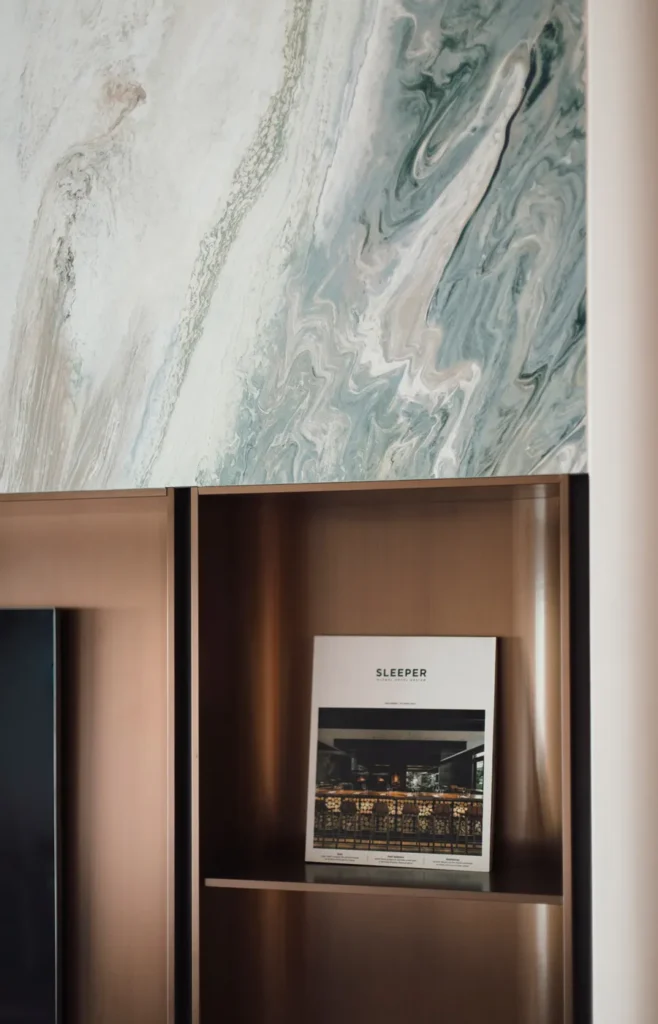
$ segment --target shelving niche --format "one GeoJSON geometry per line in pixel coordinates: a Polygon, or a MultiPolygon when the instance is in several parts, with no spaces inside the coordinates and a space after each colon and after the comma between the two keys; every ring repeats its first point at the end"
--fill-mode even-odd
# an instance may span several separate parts
{"type": "Polygon", "coordinates": [[[197,1024],[218,1021],[328,1023],[341,1017],[392,1024],[406,1020],[412,1004],[416,1022],[455,1018],[464,1022],[570,1024],[572,1017],[572,881],[569,596],[569,478],[539,477],[521,479],[195,490],[192,496],[192,858],[193,1001],[197,1024]],[[405,872],[304,865],[304,845],[312,642],[316,634],[493,635],[499,637],[493,873],[485,879],[430,872],[405,872]]]}

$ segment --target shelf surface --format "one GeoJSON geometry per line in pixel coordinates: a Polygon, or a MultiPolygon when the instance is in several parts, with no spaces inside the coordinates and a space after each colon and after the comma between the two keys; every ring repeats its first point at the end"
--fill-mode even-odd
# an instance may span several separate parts
{"type": "Polygon", "coordinates": [[[205,879],[205,886],[215,888],[251,889],[341,893],[360,895],[379,895],[480,900],[562,905],[561,880],[557,872],[530,866],[518,866],[490,873],[375,867],[351,865],[315,864],[294,862],[286,864],[265,864],[256,868],[241,866],[205,879]]]}

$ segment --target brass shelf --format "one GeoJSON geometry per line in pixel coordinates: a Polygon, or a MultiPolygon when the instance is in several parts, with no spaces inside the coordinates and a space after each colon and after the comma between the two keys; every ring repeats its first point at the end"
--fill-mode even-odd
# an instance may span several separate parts
{"type": "Polygon", "coordinates": [[[285,864],[259,865],[245,869],[244,865],[223,871],[218,876],[205,878],[205,887],[259,890],[273,890],[379,896],[395,896],[561,905],[563,901],[559,872],[545,868],[519,867],[495,871],[490,874],[447,870],[429,870],[406,868],[387,868],[356,865],[313,864],[293,862],[285,864]]]}

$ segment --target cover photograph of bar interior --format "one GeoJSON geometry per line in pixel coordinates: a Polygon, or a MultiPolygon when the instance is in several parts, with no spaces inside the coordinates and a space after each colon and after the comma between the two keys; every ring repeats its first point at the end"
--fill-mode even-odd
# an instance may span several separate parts
{"type": "Polygon", "coordinates": [[[495,660],[495,637],[315,637],[306,860],[324,862],[485,871],[490,868],[495,660]]]}

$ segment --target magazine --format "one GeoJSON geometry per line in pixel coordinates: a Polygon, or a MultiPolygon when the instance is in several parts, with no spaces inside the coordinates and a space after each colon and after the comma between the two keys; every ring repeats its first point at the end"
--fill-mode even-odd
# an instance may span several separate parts
{"type": "Polygon", "coordinates": [[[306,847],[306,861],[316,862],[480,871],[490,871],[496,641],[494,637],[317,636],[314,643],[306,847]]]}

